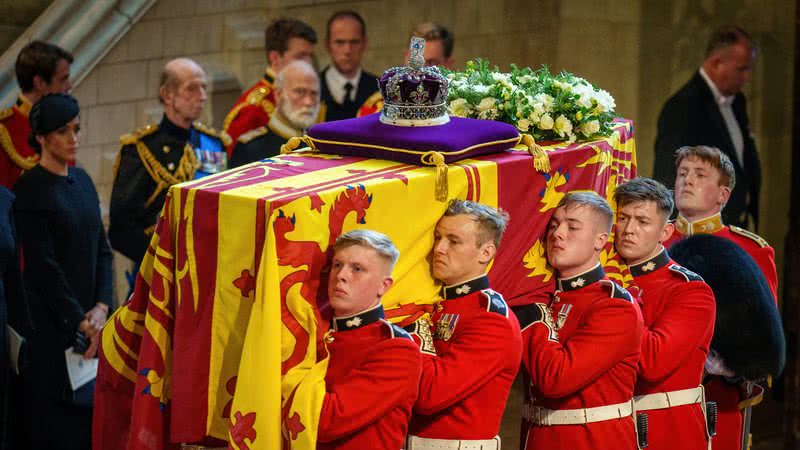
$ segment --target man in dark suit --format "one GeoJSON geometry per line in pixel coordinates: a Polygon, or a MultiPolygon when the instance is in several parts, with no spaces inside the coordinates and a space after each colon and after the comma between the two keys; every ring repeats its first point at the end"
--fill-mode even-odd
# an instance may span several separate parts
{"type": "Polygon", "coordinates": [[[757,229],[760,182],[760,164],[754,141],[750,130],[745,97],[741,90],[750,78],[755,51],[750,38],[746,31],[735,26],[725,26],[714,31],[709,41],[704,62],[698,72],[677,92],[665,104],[659,117],[655,153],[654,178],[668,186],[674,185],[676,173],[674,151],[683,146],[705,145],[718,148],[730,158],[735,168],[736,185],[722,213],[724,223],[745,228],[757,229]]]}
{"type": "Polygon", "coordinates": [[[328,21],[326,47],[331,57],[331,64],[321,72],[321,98],[325,121],[339,120],[358,117],[379,111],[383,105],[376,76],[363,70],[361,64],[367,45],[366,25],[362,17],[354,11],[340,11],[333,14],[328,21]]]}

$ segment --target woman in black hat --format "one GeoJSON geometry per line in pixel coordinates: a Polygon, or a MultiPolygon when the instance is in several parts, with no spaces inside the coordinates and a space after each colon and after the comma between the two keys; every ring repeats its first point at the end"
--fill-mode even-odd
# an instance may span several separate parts
{"type": "Polygon", "coordinates": [[[32,131],[30,139],[32,145],[42,155],[39,164],[22,176],[14,186],[16,219],[23,253],[23,277],[36,332],[31,342],[31,370],[25,380],[25,422],[31,427],[26,448],[90,449],[91,445],[91,430],[93,381],[73,390],[67,372],[66,351],[80,353],[87,359],[96,357],[100,329],[106,320],[112,297],[111,280],[111,253],[101,219],[98,195],[90,177],[80,168],[72,167],[79,147],[80,118],[77,101],[67,94],[52,94],[44,97],[33,106],[29,118],[32,131]]]}

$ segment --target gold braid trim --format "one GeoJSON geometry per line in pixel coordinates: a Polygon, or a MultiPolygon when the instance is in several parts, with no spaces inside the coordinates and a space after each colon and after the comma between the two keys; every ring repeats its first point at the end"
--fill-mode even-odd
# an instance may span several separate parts
{"type": "Polygon", "coordinates": [[[264,110],[267,114],[271,114],[274,110],[275,106],[272,101],[263,101],[272,90],[270,85],[260,82],[263,85],[256,88],[251,91],[243,102],[236,104],[226,116],[223,122],[223,130],[227,130],[243,108],[249,106],[261,105],[264,110]]]}
{"type": "Polygon", "coordinates": [[[158,125],[154,124],[151,124],[144,127],[140,128],[132,133],[126,134],[120,136],[120,142],[121,146],[136,144],[141,138],[148,135],[153,133],[159,129],[158,125]]]}
{"type": "Polygon", "coordinates": [[[13,115],[13,109],[11,108],[7,108],[7,109],[0,111],[0,120],[6,119],[12,115],[13,115]]]}
{"type": "Polygon", "coordinates": [[[32,169],[38,162],[40,157],[37,153],[28,157],[24,157],[19,154],[7,129],[4,124],[0,124],[0,145],[13,163],[25,171],[32,169]]]}
{"type": "Polygon", "coordinates": [[[231,137],[224,131],[220,133],[217,130],[198,121],[194,121],[192,125],[196,129],[204,134],[220,139],[225,147],[232,143],[231,137]]]}
{"type": "Polygon", "coordinates": [[[196,169],[199,168],[199,163],[191,146],[187,143],[184,148],[184,153],[179,162],[178,166],[173,174],[168,171],[153,155],[143,142],[137,141],[136,148],[139,156],[147,172],[156,183],[157,187],[145,203],[145,207],[149,207],[160,193],[169,186],[193,179],[196,169]]]}
{"type": "Polygon", "coordinates": [[[267,134],[269,130],[265,127],[260,127],[249,131],[241,135],[240,136],[237,141],[239,143],[246,144],[258,137],[267,134]]]}

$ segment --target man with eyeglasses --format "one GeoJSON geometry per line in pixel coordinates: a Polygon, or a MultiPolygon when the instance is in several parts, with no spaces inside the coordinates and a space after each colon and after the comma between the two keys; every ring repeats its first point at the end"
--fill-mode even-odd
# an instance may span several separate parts
{"type": "Polygon", "coordinates": [[[280,154],[280,149],[291,137],[302,136],[305,130],[315,123],[320,107],[320,80],[313,67],[305,61],[297,60],[289,63],[277,74],[275,87],[276,108],[268,124],[246,133],[240,136],[233,148],[229,167],[236,167],[280,154]]]}

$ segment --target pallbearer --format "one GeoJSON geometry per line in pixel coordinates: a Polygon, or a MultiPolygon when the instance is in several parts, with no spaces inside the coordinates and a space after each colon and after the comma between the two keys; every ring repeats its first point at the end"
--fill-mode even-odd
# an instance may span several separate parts
{"type": "Polygon", "coordinates": [[[715,307],[713,292],[701,277],[674,262],[662,244],[671,236],[675,228],[668,220],[673,208],[672,192],[655,180],[639,177],[618,187],[615,194],[617,204],[616,249],[627,264],[641,293],[644,330],[635,395],[636,412],[647,413],[649,450],[655,450],[679,448],[683,450],[702,450],[710,448],[710,438],[707,433],[705,414],[704,390],[701,384],[704,364],[714,331],[715,307]]]}
{"type": "Polygon", "coordinates": [[[443,299],[432,316],[433,328],[426,322],[418,321],[409,327],[423,354],[422,378],[419,397],[409,429],[407,450],[434,449],[473,449],[496,450],[500,448],[499,427],[511,385],[519,369],[521,347],[519,323],[501,295],[491,289],[486,273],[488,265],[495,255],[508,218],[505,213],[479,203],[453,199],[435,228],[432,255],[432,275],[444,284],[441,293],[443,299]]]}
{"type": "Polygon", "coordinates": [[[325,337],[330,358],[325,378],[326,390],[318,430],[318,449],[376,449],[396,450],[402,447],[418,388],[420,373],[420,355],[408,332],[382,319],[384,315],[380,300],[393,283],[391,272],[399,254],[391,240],[383,234],[367,230],[354,230],[340,236],[335,243],[328,287],[328,297],[334,313],[331,330],[325,337]]]}
{"type": "Polygon", "coordinates": [[[568,193],[559,204],[549,222],[546,238],[547,260],[557,272],[556,290],[547,303],[536,303],[516,309],[522,330],[523,344],[523,364],[530,377],[523,413],[528,428],[525,448],[530,450],[549,449],[592,450],[633,450],[637,448],[633,410],[633,397],[642,336],[642,316],[636,299],[627,291],[606,277],[598,259],[612,228],[613,213],[607,202],[596,193],[568,193]]]}

